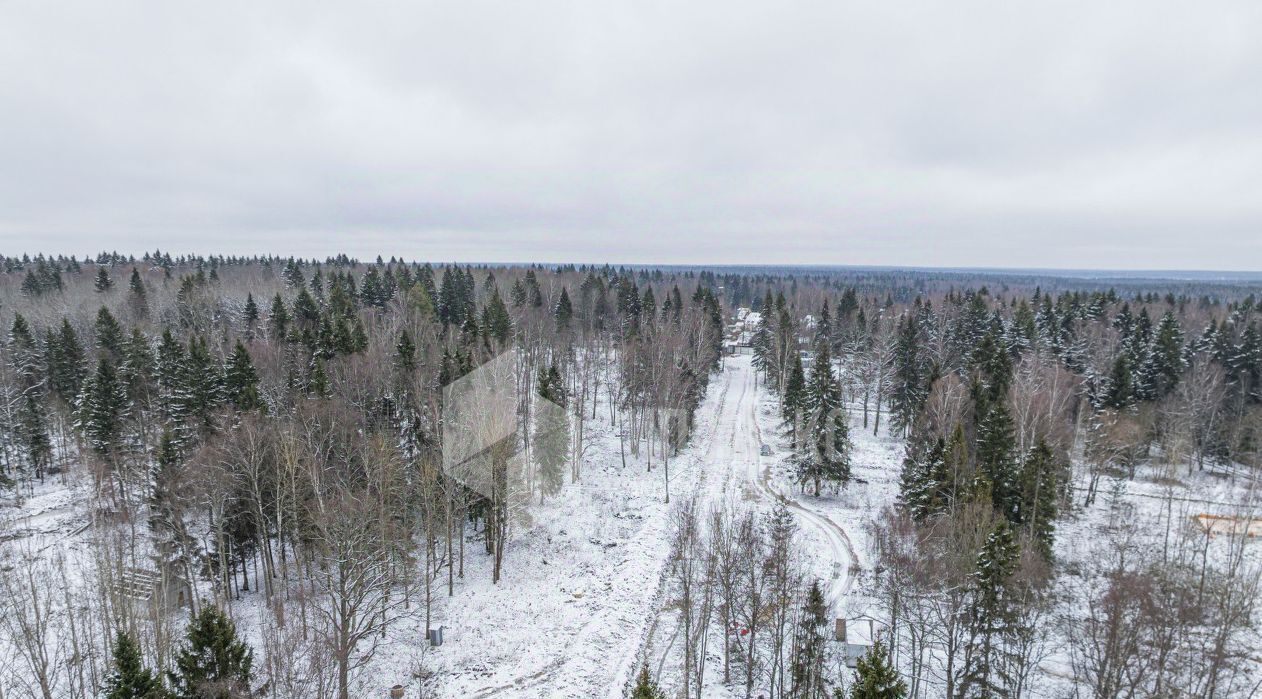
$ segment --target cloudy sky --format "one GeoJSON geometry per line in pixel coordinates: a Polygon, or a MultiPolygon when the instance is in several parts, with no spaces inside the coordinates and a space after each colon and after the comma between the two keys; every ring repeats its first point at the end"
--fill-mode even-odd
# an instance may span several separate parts
{"type": "Polygon", "coordinates": [[[1262,267],[1262,3],[1141,0],[1029,2],[903,1],[483,2],[171,2],[0,0],[0,252],[89,252],[105,249],[325,255],[338,252],[438,260],[856,264],[1257,270],[1262,267]]]}

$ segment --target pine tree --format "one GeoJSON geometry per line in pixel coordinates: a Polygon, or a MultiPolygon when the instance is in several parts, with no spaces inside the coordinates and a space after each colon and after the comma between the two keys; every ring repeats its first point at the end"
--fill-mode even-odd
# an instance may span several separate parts
{"type": "Polygon", "coordinates": [[[144,667],[140,649],[129,633],[119,630],[116,635],[113,651],[114,670],[102,688],[102,699],[163,699],[165,693],[160,680],[152,670],[144,667]]]}
{"type": "Polygon", "coordinates": [[[889,661],[888,654],[883,642],[878,639],[863,657],[858,659],[855,671],[855,678],[850,690],[850,699],[905,699],[908,695],[908,687],[899,675],[895,667],[889,661]]]}
{"type": "Polygon", "coordinates": [[[629,699],[666,699],[666,695],[659,689],[657,685],[650,677],[647,665],[642,665],[635,684],[630,695],[629,699]]]}
{"type": "Polygon", "coordinates": [[[792,680],[792,696],[804,699],[826,699],[826,683],[824,675],[827,648],[826,631],[828,623],[828,608],[819,581],[815,579],[809,589],[799,617],[794,641],[790,672],[792,680]]]}
{"type": "Polygon", "coordinates": [[[179,650],[174,660],[175,671],[169,673],[169,679],[176,696],[182,699],[244,699],[251,696],[250,685],[253,657],[251,648],[237,637],[235,625],[223,612],[211,605],[207,605],[190,620],[185,643],[179,650]]]}

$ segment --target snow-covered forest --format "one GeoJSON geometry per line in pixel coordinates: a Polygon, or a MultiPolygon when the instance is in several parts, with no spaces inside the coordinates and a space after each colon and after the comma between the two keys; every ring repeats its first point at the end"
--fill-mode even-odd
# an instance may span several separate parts
{"type": "Polygon", "coordinates": [[[0,263],[0,697],[805,697],[1252,697],[1262,684],[1258,621],[1262,452],[1262,315],[1258,281],[840,269],[444,265],[407,261],[174,255],[157,251],[139,256],[21,256],[0,263]],[[494,365],[514,387],[511,437],[486,449],[490,484],[476,484],[451,467],[452,385],[494,365]]]}

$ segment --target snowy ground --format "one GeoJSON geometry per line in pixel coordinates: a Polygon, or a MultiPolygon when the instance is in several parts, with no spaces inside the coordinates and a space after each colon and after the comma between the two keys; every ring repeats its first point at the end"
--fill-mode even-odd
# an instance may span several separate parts
{"type": "MultiPolygon", "coordinates": [[[[785,498],[798,520],[813,571],[829,584],[830,596],[842,607],[858,560],[849,524],[861,522],[866,500],[845,495],[815,503],[795,492],[783,461],[788,455],[776,425],[774,399],[757,381],[748,356],[726,357],[723,370],[713,380],[689,447],[671,465],[671,506],[664,503],[660,465],[648,474],[642,461],[621,468],[616,437],[606,424],[579,486],[568,486],[560,499],[532,511],[533,525],[510,542],[504,565],[509,577],[499,586],[489,584],[489,561],[470,565],[442,622],[449,627],[444,647],[430,654],[425,663],[443,679],[436,695],[455,697],[621,697],[629,677],[643,661],[656,671],[667,690],[675,683],[679,652],[677,615],[663,608],[669,601],[663,587],[674,509],[684,498],[694,498],[700,506],[728,502],[770,510],[777,498],[785,498]],[[852,501],[860,504],[853,512],[827,505],[852,501]],[[760,455],[762,442],[772,444],[773,456],[760,455]]],[[[859,455],[873,462],[874,473],[896,463],[883,441],[862,439],[859,455]]],[[[706,696],[729,696],[722,686],[712,681],[706,696]]]]}
{"type": "MultiPolygon", "coordinates": [[[[603,410],[586,426],[590,443],[579,483],[567,485],[556,498],[529,508],[526,518],[517,522],[505,552],[502,582],[491,584],[491,558],[483,554],[480,535],[467,534],[464,578],[457,578],[453,597],[446,597],[445,578],[435,590],[432,624],[444,626],[444,646],[431,649],[425,641],[423,616],[418,611],[391,626],[370,665],[358,675],[356,695],[372,696],[397,683],[409,687],[409,697],[621,697],[634,671],[645,661],[659,670],[668,689],[678,673],[672,671],[678,652],[676,615],[669,610],[664,582],[675,508],[687,498],[704,507],[721,501],[769,510],[783,498],[798,517],[803,543],[815,575],[828,583],[831,599],[841,608],[862,549],[851,544],[867,500],[854,485],[839,497],[803,498],[791,484],[785,461],[787,450],[776,423],[774,398],[758,382],[748,356],[726,358],[723,370],[713,378],[688,447],[670,463],[671,504],[665,503],[665,471],[657,461],[649,472],[644,454],[621,461],[617,432],[603,410]],[[772,457],[759,454],[764,441],[773,447],[772,457]]],[[[88,526],[87,504],[93,500],[82,475],[49,482],[18,508],[7,510],[6,533],[45,554],[51,546],[69,554],[66,565],[84,567],[71,575],[88,575],[89,538],[99,529],[88,526]]],[[[258,627],[267,618],[261,593],[248,591],[232,603],[232,613],[253,644],[262,646],[258,627]]],[[[874,463],[885,463],[881,441],[858,438],[857,464],[872,450],[874,463]]],[[[711,682],[713,696],[728,696],[721,686],[711,682]]]]}
{"type": "MultiPolygon", "coordinates": [[[[689,446],[670,463],[671,505],[664,502],[665,472],[657,461],[649,472],[643,454],[621,463],[618,435],[604,410],[586,426],[590,443],[579,483],[567,485],[557,497],[528,509],[528,518],[515,524],[504,558],[504,580],[491,584],[491,558],[483,554],[480,536],[468,534],[464,575],[449,599],[444,586],[436,589],[432,624],[445,627],[445,645],[431,650],[425,641],[423,617],[418,613],[391,626],[369,667],[359,674],[355,696],[377,696],[396,683],[407,685],[411,697],[620,697],[639,663],[649,663],[669,691],[679,678],[678,615],[670,611],[664,583],[675,506],[692,497],[702,506],[725,502],[769,510],[782,499],[796,516],[810,572],[826,583],[835,614],[853,620],[885,618],[866,590],[869,521],[896,500],[903,451],[902,440],[862,425],[861,411],[851,406],[852,482],[842,490],[817,497],[803,494],[793,481],[787,439],[781,432],[776,398],[758,382],[748,356],[725,357],[723,370],[713,378],[689,446]],[[764,442],[773,449],[770,457],[759,454],[764,442]]],[[[1066,563],[1090,554],[1092,543],[1121,517],[1138,522],[1155,521],[1172,502],[1186,514],[1219,511],[1252,498],[1253,480],[1223,478],[1206,472],[1172,474],[1143,468],[1136,479],[1118,484],[1102,483],[1096,505],[1063,519],[1058,528],[1057,557],[1066,563]]],[[[0,511],[7,544],[48,556],[63,555],[71,578],[90,576],[89,482],[83,473],[50,479],[19,507],[0,511]]],[[[1065,654],[1059,651],[1045,662],[1039,695],[1064,696],[1069,687],[1065,654]]],[[[262,617],[262,594],[246,593],[232,608],[258,646],[257,624],[262,617]]],[[[731,696],[718,681],[709,681],[706,697],[731,696]]]]}
{"type": "MultiPolygon", "coordinates": [[[[1057,521],[1055,550],[1061,576],[1056,583],[1063,588],[1070,576],[1086,568],[1112,533],[1122,526],[1133,528],[1145,544],[1156,547],[1178,527],[1187,527],[1194,537],[1204,536],[1192,521],[1197,514],[1262,516],[1262,481],[1239,468],[1229,472],[1160,465],[1140,466],[1133,479],[1100,478],[1094,503],[1084,505],[1089,476],[1087,467],[1075,464],[1074,507],[1057,521]]],[[[833,587],[833,611],[849,620],[852,628],[864,629],[863,620],[872,619],[878,631],[888,616],[873,596],[870,577],[870,525],[881,510],[897,502],[904,449],[903,440],[886,432],[887,420],[878,431],[863,427],[861,406],[850,405],[850,424],[853,446],[852,473],[854,480],[838,492],[825,492],[820,498],[805,494],[794,484],[787,437],[779,428],[779,409],[774,395],[765,392],[760,398],[759,423],[767,442],[775,447],[777,456],[769,460],[770,485],[805,509],[839,527],[849,544],[850,575],[833,587]]],[[[1034,683],[1032,696],[1049,698],[1075,696],[1067,639],[1053,636],[1034,683]]],[[[828,561],[839,560],[835,545],[820,526],[803,528],[806,543],[815,551],[816,570],[822,574],[828,561]]],[[[1206,542],[1205,551],[1210,560],[1223,561],[1233,543],[1229,536],[1217,536],[1206,542]]],[[[1262,540],[1245,541],[1246,560],[1262,565],[1262,540]]],[[[1062,605],[1053,616],[1086,614],[1085,610],[1062,605]]],[[[1257,658],[1259,679],[1262,680],[1262,658],[1257,658]]],[[[1262,648],[1262,635],[1257,635],[1257,646],[1262,648]]]]}

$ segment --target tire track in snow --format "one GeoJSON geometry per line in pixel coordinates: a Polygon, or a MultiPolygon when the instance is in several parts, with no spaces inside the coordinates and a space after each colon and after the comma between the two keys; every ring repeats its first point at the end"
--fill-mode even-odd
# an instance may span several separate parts
{"type": "MultiPolygon", "coordinates": [[[[468,696],[479,699],[495,696],[588,697],[599,696],[607,690],[609,697],[622,697],[624,686],[631,681],[663,606],[668,575],[668,556],[660,556],[655,549],[669,540],[670,507],[665,507],[647,517],[627,546],[627,559],[659,559],[658,578],[652,593],[626,605],[608,604],[592,611],[591,616],[566,643],[559,656],[532,673],[472,692],[468,696]]],[[[676,464],[688,466],[675,471],[685,485],[691,484],[688,496],[695,496],[703,486],[715,445],[721,435],[732,376],[725,370],[723,383],[713,403],[713,419],[706,430],[697,431],[698,441],[674,459],[676,464]],[[704,442],[705,453],[697,455],[704,442]]],[[[621,565],[609,582],[609,590],[637,590],[646,588],[642,566],[621,565]]]]}

